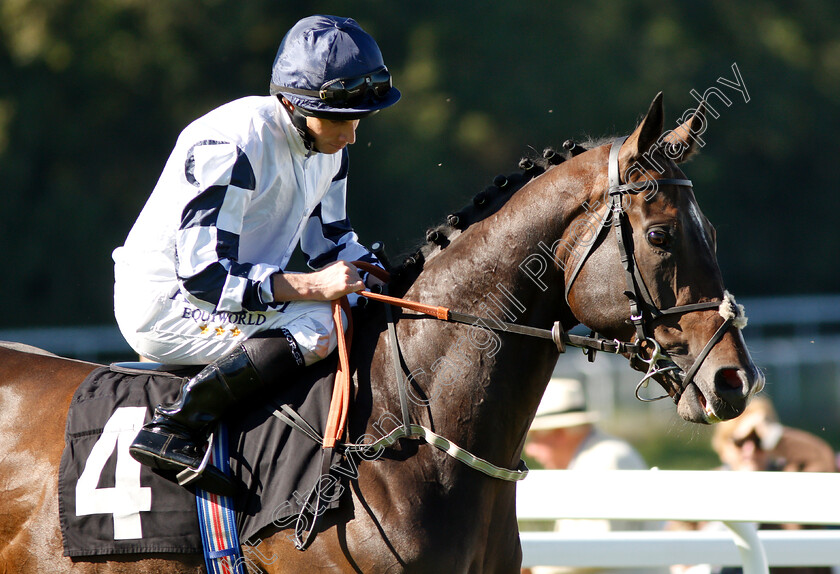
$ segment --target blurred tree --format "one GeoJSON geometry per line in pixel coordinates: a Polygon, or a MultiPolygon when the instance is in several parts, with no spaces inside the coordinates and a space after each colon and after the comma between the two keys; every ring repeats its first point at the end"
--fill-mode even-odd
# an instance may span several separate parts
{"type": "Polygon", "coordinates": [[[687,167],[703,209],[718,228],[719,256],[728,287],[739,295],[840,291],[840,278],[829,254],[840,249],[840,234],[815,217],[834,202],[840,91],[840,10],[831,0],[801,0],[796,3],[707,1],[669,4],[649,0],[576,3],[530,0],[514,3],[369,1],[352,5],[335,0],[296,5],[266,0],[0,0],[0,170],[5,184],[0,230],[5,260],[0,296],[7,304],[0,327],[112,322],[110,250],[120,244],[150,192],[180,130],[190,121],[228,99],[266,93],[270,65],[282,35],[300,17],[316,12],[353,16],[377,38],[404,97],[398,106],[362,123],[351,157],[351,218],[364,241],[385,240],[393,257],[422,239],[423,230],[463,204],[498,173],[513,171],[520,156],[575,138],[628,132],[659,90],[665,91],[669,126],[695,102],[689,91],[703,92],[721,78],[733,79],[731,66],[737,62],[751,101],[730,89],[731,106],[719,105],[720,117],[709,121],[703,153],[687,167]]]}

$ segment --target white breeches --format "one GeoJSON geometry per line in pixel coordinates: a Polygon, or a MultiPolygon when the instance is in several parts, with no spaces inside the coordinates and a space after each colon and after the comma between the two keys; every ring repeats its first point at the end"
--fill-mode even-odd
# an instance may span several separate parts
{"type": "MultiPolygon", "coordinates": [[[[162,298],[146,309],[137,308],[136,300],[121,298],[118,292],[115,298],[115,314],[122,333],[131,347],[142,356],[155,361],[171,364],[206,364],[231,352],[242,341],[264,331],[284,329],[295,339],[307,366],[328,356],[338,344],[330,302],[295,301],[265,312],[211,313],[200,309],[190,303],[179,293],[170,299],[162,298]]],[[[342,316],[344,330],[347,325],[347,318],[342,316]]]]}

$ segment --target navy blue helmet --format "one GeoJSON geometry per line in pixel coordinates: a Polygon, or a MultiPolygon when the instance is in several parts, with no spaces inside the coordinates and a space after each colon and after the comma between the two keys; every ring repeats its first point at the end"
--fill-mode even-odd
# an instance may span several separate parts
{"type": "Polygon", "coordinates": [[[290,101],[302,114],[333,119],[358,119],[395,104],[402,95],[393,85],[390,73],[384,63],[381,52],[374,39],[352,19],[325,15],[317,15],[304,18],[291,28],[282,41],[272,67],[270,90],[271,95],[280,94],[290,101]]]}

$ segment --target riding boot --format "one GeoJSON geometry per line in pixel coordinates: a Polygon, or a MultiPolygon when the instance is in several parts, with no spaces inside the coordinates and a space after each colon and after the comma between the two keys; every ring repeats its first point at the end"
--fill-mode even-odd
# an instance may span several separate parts
{"type": "MultiPolygon", "coordinates": [[[[131,456],[143,464],[164,471],[180,471],[199,468],[206,452],[208,436],[212,427],[229,408],[266,386],[261,373],[269,372],[271,376],[265,381],[270,383],[287,377],[302,364],[299,353],[285,337],[272,337],[245,341],[232,352],[208,365],[195,376],[182,384],[180,395],[174,404],[156,406],[153,419],[142,427],[129,449],[131,456]]],[[[234,483],[226,475],[212,465],[208,465],[190,484],[207,491],[231,496],[235,491],[234,483]]]]}

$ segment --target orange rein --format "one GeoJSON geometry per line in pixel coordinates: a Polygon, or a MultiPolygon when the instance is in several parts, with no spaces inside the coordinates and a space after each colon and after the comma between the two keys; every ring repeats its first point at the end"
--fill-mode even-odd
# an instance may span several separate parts
{"type": "Polygon", "coordinates": [[[333,391],[322,446],[324,448],[332,448],[345,432],[350,396],[350,371],[349,360],[350,340],[352,340],[352,320],[347,298],[344,296],[339,299],[332,301],[333,318],[336,329],[338,343],[339,363],[337,368],[333,391]],[[344,310],[348,323],[347,333],[344,332],[342,321],[342,310],[344,310]]]}
{"type": "MultiPolygon", "coordinates": [[[[368,298],[429,315],[445,321],[449,319],[450,315],[450,310],[442,306],[435,306],[407,300],[368,291],[362,291],[357,293],[368,298]]],[[[372,274],[381,280],[387,283],[390,279],[390,274],[380,268],[365,262],[358,261],[353,263],[359,268],[372,274]]]]}
{"type": "Polygon", "coordinates": [[[447,307],[430,305],[389,296],[368,291],[364,291],[357,293],[368,298],[422,313],[445,321],[449,319],[450,311],[447,307]]]}
{"type": "MultiPolygon", "coordinates": [[[[352,319],[346,296],[331,302],[338,341],[339,362],[322,446],[326,448],[333,448],[343,435],[346,427],[350,396],[350,385],[351,375],[349,362],[350,344],[352,337],[352,319]],[[341,314],[343,308],[349,325],[345,334],[343,327],[341,314]]],[[[362,291],[357,293],[367,298],[398,306],[431,316],[441,320],[448,320],[451,312],[447,307],[428,305],[368,291],[362,291]]],[[[377,266],[361,261],[354,261],[353,265],[387,283],[390,279],[390,274],[377,266]]]]}

